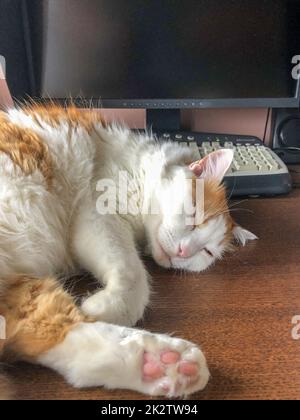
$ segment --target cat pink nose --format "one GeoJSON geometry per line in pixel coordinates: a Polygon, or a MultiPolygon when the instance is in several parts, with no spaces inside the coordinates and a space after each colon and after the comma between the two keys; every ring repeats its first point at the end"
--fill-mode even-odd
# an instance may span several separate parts
{"type": "Polygon", "coordinates": [[[187,247],[186,247],[182,245],[180,245],[179,248],[177,255],[178,257],[183,258],[187,258],[188,256],[188,252],[187,247]]]}

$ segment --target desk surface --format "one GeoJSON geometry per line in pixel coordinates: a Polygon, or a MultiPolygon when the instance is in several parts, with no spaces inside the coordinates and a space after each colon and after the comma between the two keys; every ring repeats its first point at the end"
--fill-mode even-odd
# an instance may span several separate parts
{"type": "MultiPolygon", "coordinates": [[[[162,270],[151,263],[147,264],[154,279],[153,285],[155,292],[152,301],[152,307],[148,311],[142,326],[153,331],[166,333],[171,332],[200,344],[207,356],[212,376],[210,383],[205,391],[195,395],[195,399],[300,399],[300,341],[294,341],[291,334],[293,317],[300,314],[300,189],[285,197],[250,200],[238,206],[252,211],[240,211],[234,213],[236,220],[259,236],[260,240],[228,256],[209,271],[201,275],[189,274],[182,275],[162,270]]],[[[101,389],[87,390],[75,390],[70,387],[56,374],[43,368],[20,364],[9,369],[18,388],[20,398],[30,399],[140,399],[145,397],[133,392],[123,391],[106,391],[101,389]]]]}

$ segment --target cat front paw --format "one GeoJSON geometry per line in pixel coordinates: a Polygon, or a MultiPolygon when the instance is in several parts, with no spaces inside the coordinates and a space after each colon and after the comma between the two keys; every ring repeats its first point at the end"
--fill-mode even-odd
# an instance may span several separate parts
{"type": "Polygon", "coordinates": [[[105,289],[89,297],[82,302],[81,308],[84,314],[92,318],[100,321],[123,326],[133,326],[142,318],[145,306],[140,301],[133,304],[127,301],[122,295],[113,293],[105,289]]]}

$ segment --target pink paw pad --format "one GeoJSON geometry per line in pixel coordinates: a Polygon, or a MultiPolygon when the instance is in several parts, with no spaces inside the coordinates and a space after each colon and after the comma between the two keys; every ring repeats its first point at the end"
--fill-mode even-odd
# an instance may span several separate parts
{"type": "Polygon", "coordinates": [[[179,373],[183,374],[183,375],[191,377],[191,376],[195,376],[198,374],[199,368],[198,364],[196,363],[186,361],[182,361],[180,364],[178,369],[179,373]]]}
{"type": "Polygon", "coordinates": [[[159,365],[155,363],[151,362],[149,362],[144,365],[143,372],[145,377],[151,379],[157,379],[163,376],[164,372],[163,368],[159,365]]]}
{"type": "Polygon", "coordinates": [[[170,367],[176,370],[180,374],[191,380],[199,375],[199,367],[197,363],[191,362],[185,360],[181,360],[181,355],[179,352],[171,350],[165,350],[158,355],[154,353],[145,352],[143,360],[143,380],[149,382],[153,381],[157,379],[161,378],[166,375],[166,370],[170,367]]]}
{"type": "Polygon", "coordinates": [[[174,351],[166,351],[162,353],[160,359],[162,363],[167,364],[173,364],[178,362],[180,358],[181,357],[179,353],[174,351]]]}

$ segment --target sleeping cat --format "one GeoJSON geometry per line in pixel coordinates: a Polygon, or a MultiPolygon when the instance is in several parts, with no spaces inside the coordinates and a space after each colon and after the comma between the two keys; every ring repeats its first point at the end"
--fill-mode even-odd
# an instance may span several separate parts
{"type": "Polygon", "coordinates": [[[149,301],[149,277],[139,254],[143,250],[147,250],[158,264],[164,267],[200,272],[219,260],[235,239],[243,244],[257,237],[234,223],[229,212],[222,180],[232,162],[233,154],[231,150],[220,150],[199,161],[190,148],[168,143],[160,143],[150,134],[133,134],[129,129],[115,125],[106,125],[97,112],[76,110],[75,106],[65,109],[53,105],[47,107],[34,105],[23,109],[12,109],[0,116],[0,314],[5,317],[7,338],[1,341],[3,355],[47,366],[62,374],[74,387],[104,386],[108,388],[127,388],[151,395],[184,396],[203,389],[208,382],[209,374],[204,355],[197,345],[183,340],[131,328],[142,318],[149,301]],[[126,174],[134,190],[128,189],[127,196],[129,201],[135,196],[135,209],[141,205],[154,205],[156,212],[112,211],[102,215],[98,208],[108,200],[101,201],[102,181],[107,180],[120,187],[121,172],[126,174]],[[64,291],[56,276],[80,268],[87,270],[99,281],[99,291],[84,300],[80,308],[76,306],[72,297],[64,291]],[[184,208],[183,202],[190,197],[195,201],[195,182],[202,179],[204,203],[195,203],[203,206],[203,217],[200,223],[196,220],[196,213],[186,214],[170,211],[170,204],[178,210],[184,208]],[[192,222],[186,224],[186,215],[192,222]]]}

